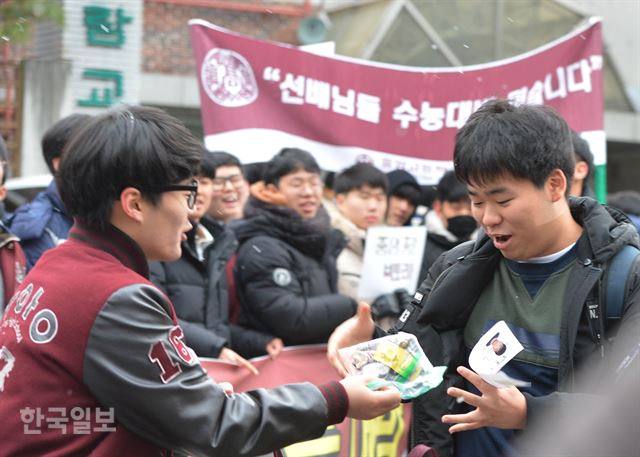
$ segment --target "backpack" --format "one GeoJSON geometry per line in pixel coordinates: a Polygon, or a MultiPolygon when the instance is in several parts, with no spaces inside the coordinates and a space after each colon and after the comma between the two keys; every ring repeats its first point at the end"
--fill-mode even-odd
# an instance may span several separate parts
{"type": "Polygon", "coordinates": [[[629,277],[631,273],[631,268],[633,263],[636,259],[640,252],[636,247],[629,245],[625,245],[623,249],[616,254],[610,264],[608,269],[605,294],[606,312],[607,320],[616,319],[620,319],[622,316],[625,294],[628,287],[629,277]]]}
{"type": "MultiPolygon", "coordinates": [[[[589,317],[594,341],[601,345],[603,352],[604,350],[602,336],[607,334],[606,330],[610,330],[622,318],[625,298],[628,288],[633,264],[640,254],[640,250],[634,246],[630,245],[625,245],[613,258],[609,264],[605,274],[604,285],[604,293],[600,296],[604,297],[604,308],[605,322],[601,322],[599,308],[598,300],[588,306],[589,317]]],[[[607,339],[612,340],[615,336],[608,336],[607,339]]]]}

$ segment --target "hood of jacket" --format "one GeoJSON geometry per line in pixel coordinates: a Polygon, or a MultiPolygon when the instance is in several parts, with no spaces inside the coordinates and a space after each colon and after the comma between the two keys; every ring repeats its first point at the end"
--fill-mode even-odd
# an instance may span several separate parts
{"type": "Polygon", "coordinates": [[[364,242],[366,238],[366,230],[360,229],[351,221],[344,216],[338,211],[333,215],[331,223],[334,228],[340,230],[347,238],[347,247],[356,254],[362,258],[364,251],[364,242]]]}
{"type": "Polygon", "coordinates": [[[428,239],[437,244],[440,245],[447,250],[453,248],[461,242],[458,238],[446,229],[439,215],[433,210],[429,210],[424,221],[427,228],[427,235],[428,239]]]}
{"type": "Polygon", "coordinates": [[[638,234],[630,220],[624,213],[614,208],[603,205],[588,197],[570,198],[570,206],[572,214],[575,220],[582,225],[592,258],[597,263],[605,263],[626,244],[640,246],[638,234]]]}

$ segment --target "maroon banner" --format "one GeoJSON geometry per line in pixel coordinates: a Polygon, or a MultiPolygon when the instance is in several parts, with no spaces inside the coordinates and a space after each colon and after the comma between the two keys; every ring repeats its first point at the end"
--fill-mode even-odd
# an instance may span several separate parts
{"type": "MultiPolygon", "coordinates": [[[[405,404],[386,415],[369,421],[346,420],[342,423],[328,428],[323,437],[287,447],[283,451],[285,457],[327,457],[372,456],[401,457],[406,450],[408,431],[410,420],[410,407],[405,404]]],[[[287,383],[303,382],[307,381],[316,384],[339,379],[336,370],[326,361],[326,345],[287,347],[276,360],[265,357],[250,360],[260,372],[257,376],[249,373],[247,369],[214,359],[201,359],[201,364],[216,382],[230,382],[237,393],[259,388],[271,388],[287,383]]]]}
{"type": "Polygon", "coordinates": [[[266,161],[283,146],[303,147],[313,153],[322,168],[337,171],[357,161],[369,161],[385,171],[404,167],[425,183],[435,182],[451,164],[455,134],[472,112],[489,99],[497,97],[508,98],[518,102],[550,105],[562,114],[574,130],[584,133],[596,156],[596,163],[604,163],[601,23],[596,20],[549,44],[523,55],[487,64],[450,68],[421,68],[386,65],[335,56],[320,56],[291,46],[259,40],[228,31],[201,20],[191,20],[190,27],[199,82],[206,147],[211,150],[228,150],[245,162],[266,161]]]}

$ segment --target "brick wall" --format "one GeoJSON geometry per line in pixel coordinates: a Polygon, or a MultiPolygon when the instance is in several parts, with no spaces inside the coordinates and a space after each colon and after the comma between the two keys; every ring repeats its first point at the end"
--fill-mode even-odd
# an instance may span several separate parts
{"type": "Polygon", "coordinates": [[[203,19],[225,28],[257,38],[293,44],[297,44],[296,31],[300,18],[274,14],[245,12],[208,8],[190,7],[172,4],[145,1],[144,8],[142,67],[144,72],[186,75],[194,74],[194,65],[187,22],[193,18],[203,19]]]}

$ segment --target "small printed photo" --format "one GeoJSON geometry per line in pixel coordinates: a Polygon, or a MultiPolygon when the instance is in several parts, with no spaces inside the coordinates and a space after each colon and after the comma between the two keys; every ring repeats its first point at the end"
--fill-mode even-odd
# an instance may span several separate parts
{"type": "Polygon", "coordinates": [[[492,349],[494,353],[498,356],[502,355],[506,352],[507,348],[506,344],[498,338],[500,334],[498,331],[486,344],[486,346],[491,346],[492,349]]]}
{"type": "Polygon", "coordinates": [[[499,321],[494,325],[484,334],[480,338],[478,342],[472,350],[469,359],[470,366],[480,375],[487,374],[495,374],[521,351],[523,347],[504,321],[499,321]]]}

